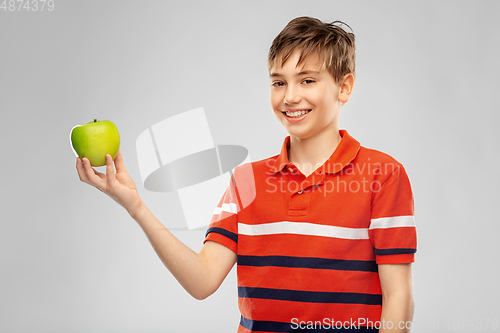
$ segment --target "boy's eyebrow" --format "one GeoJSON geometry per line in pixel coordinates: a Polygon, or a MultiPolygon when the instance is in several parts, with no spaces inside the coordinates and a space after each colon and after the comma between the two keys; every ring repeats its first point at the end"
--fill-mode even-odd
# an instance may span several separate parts
{"type": "Polygon", "coordinates": [[[315,74],[320,74],[320,72],[319,71],[309,70],[305,70],[300,72],[296,75],[300,75],[315,74]]]}
{"type": "MultiPolygon", "coordinates": [[[[304,70],[297,73],[297,76],[303,75],[314,74],[320,74],[320,72],[319,71],[309,70],[304,70]]],[[[279,73],[273,72],[268,76],[273,77],[282,77],[283,75],[279,73]]]]}

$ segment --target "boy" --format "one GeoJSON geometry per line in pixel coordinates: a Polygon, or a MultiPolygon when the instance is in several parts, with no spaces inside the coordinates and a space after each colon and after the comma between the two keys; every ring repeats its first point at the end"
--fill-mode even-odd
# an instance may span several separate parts
{"type": "Polygon", "coordinates": [[[385,332],[409,332],[413,315],[412,276],[411,266],[416,250],[416,233],[413,215],[413,198],[408,178],[402,165],[387,154],[363,147],[344,130],[337,129],[340,107],[349,100],[353,89],[355,70],[355,54],[354,35],[345,31],[335,22],[328,24],[309,17],[293,19],[274,40],[269,52],[268,65],[271,82],[270,102],[275,115],[290,135],[284,140],[280,154],[251,164],[255,180],[255,200],[245,208],[239,200],[248,190],[242,169],[236,168],[228,188],[218,204],[218,212],[213,216],[201,251],[196,253],[177,240],[152,214],[139,197],[133,181],[127,172],[120,151],[115,160],[116,175],[111,157],[107,156],[106,175],[96,172],[86,158],[77,160],[77,169],[81,180],[98,188],[123,206],[142,228],[161,260],[186,290],[196,299],[203,299],[214,293],[237,261],[239,307],[242,314],[238,332],[289,332],[322,330],[385,332]]]}

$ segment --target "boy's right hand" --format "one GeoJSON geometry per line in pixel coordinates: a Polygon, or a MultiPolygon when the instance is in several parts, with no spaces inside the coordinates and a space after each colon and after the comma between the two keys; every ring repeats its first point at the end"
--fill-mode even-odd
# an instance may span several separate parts
{"type": "Polygon", "coordinates": [[[115,201],[126,209],[131,215],[141,207],[142,201],[137,191],[135,183],[132,178],[128,173],[122,157],[121,150],[119,150],[114,161],[116,168],[116,174],[114,169],[112,157],[106,154],[106,174],[101,173],[92,168],[90,161],[86,158],[81,159],[77,156],[76,161],[76,166],[79,177],[81,181],[95,187],[110,197],[115,201]]]}

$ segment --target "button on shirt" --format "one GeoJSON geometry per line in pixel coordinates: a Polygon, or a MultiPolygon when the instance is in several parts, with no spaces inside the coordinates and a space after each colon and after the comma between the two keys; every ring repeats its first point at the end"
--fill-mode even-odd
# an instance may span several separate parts
{"type": "Polygon", "coordinates": [[[356,321],[361,318],[375,322],[380,320],[382,297],[377,264],[413,263],[416,250],[416,234],[412,193],[409,179],[401,163],[385,153],[363,147],[344,130],[340,130],[341,140],[335,151],[324,164],[307,177],[287,160],[291,137],[285,137],[280,154],[263,160],[246,164],[236,168],[229,185],[213,215],[205,240],[218,242],[237,253],[238,301],[241,317],[238,332],[264,331],[269,332],[292,332],[297,331],[292,319],[315,322],[328,318],[363,326],[356,321]]]}

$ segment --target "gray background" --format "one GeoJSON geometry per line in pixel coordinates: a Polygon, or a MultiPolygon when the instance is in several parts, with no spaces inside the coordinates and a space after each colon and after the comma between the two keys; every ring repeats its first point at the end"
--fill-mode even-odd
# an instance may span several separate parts
{"type": "Polygon", "coordinates": [[[266,56],[273,38],[294,17],[308,15],[329,21],[339,19],[349,23],[357,37],[357,79],[353,96],[341,113],[340,125],[365,146],[389,153],[405,165],[414,189],[419,247],[414,267],[416,311],[413,332],[444,332],[499,331],[484,328],[488,319],[500,319],[498,274],[499,234],[498,120],[500,3],[495,1],[185,1],[55,1],[54,12],[0,11],[1,208],[0,235],[0,332],[235,332],[239,321],[234,269],[217,292],[205,301],[194,301],[165,269],[138,226],[119,205],[95,189],[79,181],[68,139],[71,127],[97,118],[113,120],[120,130],[125,162],[142,196],[155,215],[192,249],[200,250],[205,231],[174,230],[185,222],[176,193],[148,193],[141,184],[134,140],[146,128],[170,116],[204,106],[215,143],[240,145],[248,148],[254,161],[278,154],[286,134],[269,107],[266,56]]]}

